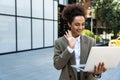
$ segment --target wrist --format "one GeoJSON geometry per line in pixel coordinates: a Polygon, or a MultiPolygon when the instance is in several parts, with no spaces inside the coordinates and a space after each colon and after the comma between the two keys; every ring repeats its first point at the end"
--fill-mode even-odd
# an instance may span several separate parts
{"type": "Polygon", "coordinates": [[[70,45],[69,44],[69,48],[73,49],[75,47],[70,45]]]}
{"type": "Polygon", "coordinates": [[[101,74],[94,74],[92,75],[96,78],[101,78],[101,74]]]}
{"type": "Polygon", "coordinates": [[[69,47],[69,45],[67,48],[70,53],[73,53],[74,49],[69,47]]]}

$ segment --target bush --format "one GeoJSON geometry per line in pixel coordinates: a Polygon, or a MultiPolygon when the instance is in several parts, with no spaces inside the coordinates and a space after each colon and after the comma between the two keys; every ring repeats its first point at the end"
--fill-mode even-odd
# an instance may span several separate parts
{"type": "Polygon", "coordinates": [[[95,35],[95,39],[97,43],[102,41],[102,37],[98,35],[95,35]]]}
{"type": "Polygon", "coordinates": [[[94,33],[87,29],[86,29],[84,30],[83,30],[82,34],[93,38],[95,39],[97,43],[102,41],[102,40],[101,36],[97,35],[94,35],[94,33]]]}
{"type": "Polygon", "coordinates": [[[87,29],[83,30],[82,34],[88,36],[93,37],[91,38],[96,38],[94,37],[94,33],[87,29]]]}

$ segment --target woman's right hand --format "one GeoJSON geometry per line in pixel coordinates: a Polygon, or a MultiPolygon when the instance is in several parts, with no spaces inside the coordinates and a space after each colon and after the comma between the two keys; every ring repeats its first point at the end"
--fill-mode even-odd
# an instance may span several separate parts
{"type": "Polygon", "coordinates": [[[69,46],[70,48],[74,48],[74,47],[76,43],[77,39],[73,37],[71,31],[69,29],[67,32],[66,30],[64,37],[65,35],[65,37],[68,41],[69,46]]]}

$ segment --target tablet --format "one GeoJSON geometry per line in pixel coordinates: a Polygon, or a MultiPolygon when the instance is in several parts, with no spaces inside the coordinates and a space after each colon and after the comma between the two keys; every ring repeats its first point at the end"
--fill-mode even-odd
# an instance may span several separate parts
{"type": "Polygon", "coordinates": [[[94,71],[94,67],[95,65],[98,66],[99,62],[104,62],[105,66],[105,68],[109,69],[112,68],[116,68],[120,61],[120,47],[111,47],[107,46],[103,47],[102,45],[102,47],[98,46],[94,47],[92,47],[90,53],[88,57],[88,59],[86,63],[87,64],[76,65],[72,65],[72,67],[78,68],[83,71],[88,72],[93,72],[94,71]]]}

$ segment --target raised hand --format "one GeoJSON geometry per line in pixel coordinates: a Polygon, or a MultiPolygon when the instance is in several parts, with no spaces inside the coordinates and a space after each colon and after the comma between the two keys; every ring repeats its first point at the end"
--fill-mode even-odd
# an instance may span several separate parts
{"type": "Polygon", "coordinates": [[[69,41],[68,42],[70,48],[74,48],[75,44],[77,40],[77,39],[73,37],[71,31],[69,29],[66,33],[65,31],[65,36],[64,34],[65,38],[69,41]]]}

